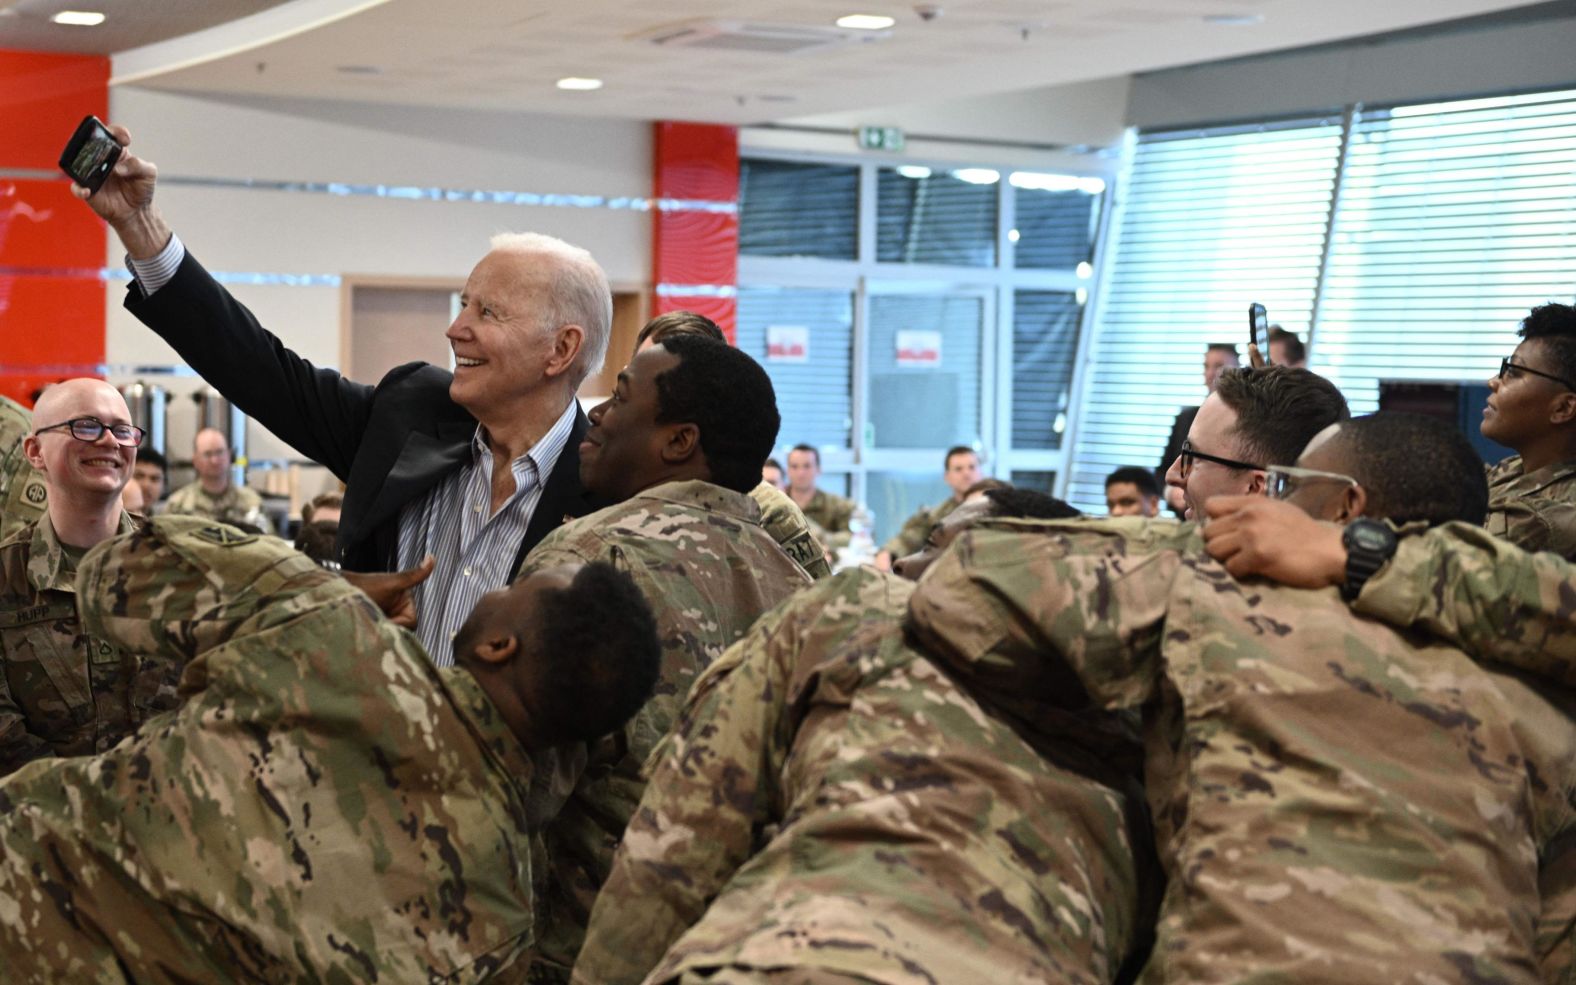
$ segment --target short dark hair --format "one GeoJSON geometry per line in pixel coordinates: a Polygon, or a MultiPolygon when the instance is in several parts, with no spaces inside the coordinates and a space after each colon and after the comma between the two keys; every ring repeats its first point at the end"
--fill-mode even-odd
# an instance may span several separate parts
{"type": "Polygon", "coordinates": [[[168,471],[168,463],[166,457],[159,451],[151,447],[138,447],[136,455],[136,463],[141,464],[145,463],[156,465],[163,473],[168,471]]]}
{"type": "Polygon", "coordinates": [[[1397,523],[1421,521],[1434,525],[1457,520],[1481,527],[1487,514],[1488,492],[1483,462],[1469,440],[1455,424],[1429,416],[1391,411],[1376,413],[1346,421],[1331,441],[1349,463],[1350,475],[1364,487],[1368,497],[1367,514],[1397,523]]]}
{"type": "Polygon", "coordinates": [[[1234,431],[1242,445],[1242,457],[1259,465],[1292,465],[1312,438],[1331,424],[1348,420],[1350,415],[1345,398],[1331,382],[1305,369],[1280,366],[1270,366],[1259,369],[1238,369],[1222,371],[1213,394],[1239,415],[1234,431]]]}
{"type": "Polygon", "coordinates": [[[1067,519],[1082,516],[1082,512],[1062,500],[1033,489],[1005,485],[1001,487],[985,490],[984,494],[991,502],[991,515],[995,517],[1031,519],[1067,519]]]}
{"type": "Polygon", "coordinates": [[[1207,344],[1206,355],[1210,352],[1218,352],[1229,355],[1234,359],[1240,361],[1240,357],[1237,346],[1231,343],[1217,342],[1207,344]]]}
{"type": "Polygon", "coordinates": [[[343,508],[343,494],[339,492],[327,492],[314,497],[311,501],[303,506],[302,513],[303,524],[310,523],[317,510],[327,507],[337,509],[343,508]]]}
{"type": "Polygon", "coordinates": [[[533,721],[548,743],[594,740],[619,729],[648,701],[658,677],[662,653],[652,608],[629,575],[604,562],[595,562],[582,568],[567,587],[542,591],[532,626],[523,628],[536,647],[530,658],[540,670],[535,682],[538,692],[531,704],[533,721]]]}
{"type": "Polygon", "coordinates": [[[965,490],[962,497],[965,500],[978,493],[982,493],[994,489],[1010,488],[1010,484],[1002,479],[987,477],[978,480],[965,490]]]}
{"type": "Polygon", "coordinates": [[[339,524],[335,521],[308,521],[302,523],[297,533],[293,548],[315,561],[337,561],[335,546],[339,524]]]}
{"type": "Polygon", "coordinates": [[[783,465],[773,457],[768,457],[763,464],[763,468],[774,468],[780,473],[784,471],[783,465]]]}
{"type": "Polygon", "coordinates": [[[1553,365],[1551,372],[1569,382],[1576,383],[1576,307],[1560,303],[1549,303],[1534,308],[1522,322],[1518,334],[1525,339],[1541,339],[1553,365]]]}
{"type": "Polygon", "coordinates": [[[761,468],[776,442],[780,421],[772,383],[764,370],[751,356],[725,343],[696,335],[676,334],[664,340],[661,347],[678,357],[678,364],[657,376],[657,423],[693,423],[699,428],[701,448],[715,484],[745,493],[761,483],[761,468]]]}
{"type": "Polygon", "coordinates": [[[1115,470],[1106,477],[1105,484],[1106,489],[1115,484],[1129,483],[1134,484],[1140,494],[1153,497],[1160,497],[1162,492],[1159,480],[1153,471],[1139,466],[1123,466],[1115,470]]]}
{"type": "Polygon", "coordinates": [[[948,449],[944,458],[944,470],[950,467],[950,463],[952,458],[959,455],[966,454],[972,455],[979,459],[979,454],[977,450],[970,446],[964,445],[957,445],[948,449]]]}
{"type": "Polygon", "coordinates": [[[635,346],[636,353],[648,339],[654,344],[661,344],[667,339],[680,334],[694,335],[726,343],[727,339],[720,327],[711,319],[694,311],[678,310],[661,314],[647,322],[639,332],[635,346]]]}
{"type": "Polygon", "coordinates": [[[821,462],[819,452],[817,448],[809,444],[801,443],[793,446],[790,450],[790,455],[794,452],[806,452],[814,456],[816,465],[819,469],[821,462]]]}
{"type": "MultiPolygon", "coordinates": [[[[1268,340],[1271,344],[1279,342],[1284,346],[1285,351],[1284,355],[1288,363],[1303,363],[1306,359],[1306,346],[1297,334],[1288,331],[1278,325],[1272,325],[1269,330],[1268,340]]],[[[1266,358],[1270,355],[1263,353],[1266,358]]]]}

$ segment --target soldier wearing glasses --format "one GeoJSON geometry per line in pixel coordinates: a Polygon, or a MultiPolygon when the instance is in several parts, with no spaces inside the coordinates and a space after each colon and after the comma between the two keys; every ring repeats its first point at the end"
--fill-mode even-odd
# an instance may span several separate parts
{"type": "Polygon", "coordinates": [[[142,430],[131,425],[128,407],[114,387],[95,379],[75,379],[52,386],[40,396],[33,415],[34,428],[23,443],[27,460],[48,485],[47,511],[0,543],[0,777],[37,758],[89,754],[110,748],[150,714],[177,705],[175,685],[182,667],[169,661],[126,654],[82,632],[75,602],[74,579],[78,563],[95,544],[132,529],[133,521],[121,508],[121,493],[131,474],[142,430]]]}
{"type": "Polygon", "coordinates": [[[1181,492],[1186,520],[1204,520],[1204,503],[1217,495],[1260,495],[1266,491],[1268,466],[1293,464],[1309,440],[1326,426],[1349,418],[1346,402],[1334,384],[1306,370],[1273,366],[1249,370],[1226,370],[1220,374],[1213,391],[1199,409],[1178,454],[1166,472],[1166,485],[1181,492]]]}
{"type": "Polygon", "coordinates": [[[1510,358],[1503,360],[1498,374],[1487,382],[1491,391],[1481,424],[1482,435],[1518,452],[1488,469],[1490,500],[1486,530],[1529,551],[1549,550],[1576,561],[1576,307],[1553,303],[1534,308],[1518,330],[1523,339],[1510,358]]]}

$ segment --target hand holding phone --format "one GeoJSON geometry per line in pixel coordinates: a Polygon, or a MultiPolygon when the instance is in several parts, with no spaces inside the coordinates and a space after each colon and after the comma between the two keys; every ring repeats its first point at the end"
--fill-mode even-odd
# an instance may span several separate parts
{"type": "Polygon", "coordinates": [[[87,189],[90,195],[97,192],[108,178],[121,155],[121,145],[103,123],[90,114],[80,124],[60,156],[59,164],[63,171],[79,185],[87,189]]]}
{"type": "Polygon", "coordinates": [[[1269,323],[1265,306],[1256,302],[1251,304],[1249,309],[1250,329],[1250,345],[1257,350],[1258,359],[1253,361],[1256,369],[1259,365],[1267,366],[1271,364],[1269,344],[1269,323]]]}

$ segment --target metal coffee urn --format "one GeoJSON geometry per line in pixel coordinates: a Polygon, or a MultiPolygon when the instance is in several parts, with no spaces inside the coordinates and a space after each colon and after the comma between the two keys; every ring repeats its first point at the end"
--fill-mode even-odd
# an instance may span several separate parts
{"type": "Polygon", "coordinates": [[[168,456],[167,439],[167,410],[168,394],[162,386],[146,384],[141,380],[121,386],[119,390],[128,405],[132,424],[144,430],[146,436],[141,447],[168,456]]]}

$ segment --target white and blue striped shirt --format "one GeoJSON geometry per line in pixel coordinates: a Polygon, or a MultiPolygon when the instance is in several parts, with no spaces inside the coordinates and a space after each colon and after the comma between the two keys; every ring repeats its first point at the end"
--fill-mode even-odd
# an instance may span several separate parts
{"type": "Polygon", "coordinates": [[[579,402],[572,400],[554,426],[529,451],[510,462],[516,490],[496,513],[491,513],[491,486],[494,460],[480,424],[472,440],[472,460],[440,481],[426,495],[403,506],[399,518],[398,564],[400,569],[415,567],[429,553],[436,559],[434,573],[413,592],[419,621],[416,631],[436,666],[453,666],[453,639],[481,595],[510,583],[519,546],[535,512],[546,483],[573,429],[579,402]]]}

